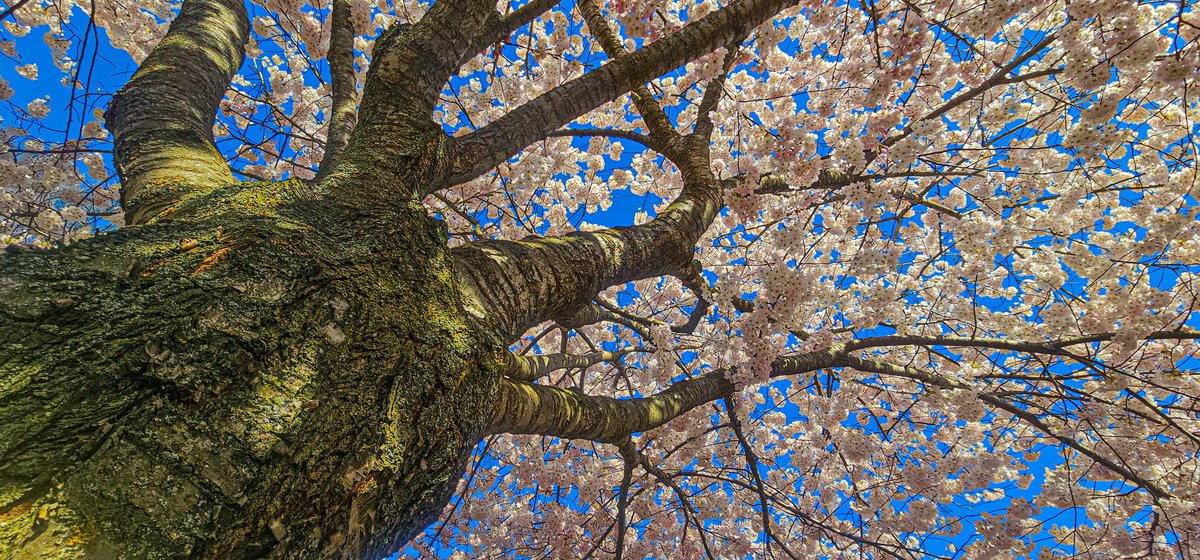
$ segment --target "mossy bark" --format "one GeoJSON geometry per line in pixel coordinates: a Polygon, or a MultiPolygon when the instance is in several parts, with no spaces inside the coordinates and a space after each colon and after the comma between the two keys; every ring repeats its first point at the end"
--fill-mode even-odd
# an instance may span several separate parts
{"type": "Polygon", "coordinates": [[[186,200],[156,221],[49,251],[9,251],[0,261],[0,558],[379,558],[397,549],[434,519],[448,499],[493,409],[500,373],[499,340],[463,312],[443,228],[417,204],[365,214],[299,183],[239,185],[186,200]]]}

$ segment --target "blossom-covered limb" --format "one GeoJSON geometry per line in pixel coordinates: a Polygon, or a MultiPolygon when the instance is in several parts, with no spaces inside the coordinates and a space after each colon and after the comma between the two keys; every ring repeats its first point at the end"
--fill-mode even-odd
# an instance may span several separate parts
{"type": "Polygon", "coordinates": [[[495,44],[502,42],[520,28],[532,22],[539,16],[557,5],[562,0],[531,0],[517,9],[502,17],[496,16],[490,18],[482,31],[472,40],[471,47],[466,51],[459,65],[466,63],[469,58],[495,44]]]}
{"type": "MultiPolygon", "coordinates": [[[[1103,466],[1160,499],[1172,496],[1169,492],[1113,459],[1083,445],[1074,438],[1060,433],[1032,412],[992,394],[980,393],[977,398],[993,407],[1005,411],[1021,421],[1103,466]]],[[[898,365],[883,361],[848,356],[843,359],[846,366],[862,371],[912,379],[931,385],[949,389],[971,390],[971,386],[963,382],[951,379],[936,373],[909,366],[898,365]]]]}
{"type": "Polygon", "coordinates": [[[29,0],[18,0],[5,9],[0,13],[0,21],[2,21],[17,10],[29,2],[29,0]]]}
{"type": "Polygon", "coordinates": [[[794,4],[795,0],[741,0],[732,3],[639,50],[614,60],[595,70],[555,88],[517,108],[476,131],[455,139],[452,146],[454,162],[447,176],[435,188],[458,184],[476,177],[516,154],[529,145],[591,110],[628,92],[637,84],[656,77],[716,49],[745,34],[785,8],[794,4]]]}
{"type": "MultiPolygon", "coordinates": [[[[1024,75],[1010,76],[1010,73],[1054,43],[1058,37],[1057,31],[1046,34],[1043,38],[1008,63],[1002,66],[980,84],[954,96],[938,107],[922,116],[918,121],[938,119],[969,100],[977,98],[985,92],[1000,85],[1015,83],[1055,74],[1061,71],[1060,69],[1045,69],[1028,73],[1024,75]]],[[[909,124],[897,135],[890,137],[881,143],[885,146],[891,146],[910,136],[914,131],[913,125],[909,124]]]]}
{"type": "Polygon", "coordinates": [[[134,224],[149,220],[189,193],[211,189],[234,180],[227,164],[214,145],[212,129],[218,105],[243,59],[243,48],[248,38],[249,24],[244,3],[239,0],[187,0],[165,36],[153,50],[130,80],[114,97],[106,113],[107,126],[114,136],[113,159],[122,182],[122,199],[127,223],[134,224]]]}

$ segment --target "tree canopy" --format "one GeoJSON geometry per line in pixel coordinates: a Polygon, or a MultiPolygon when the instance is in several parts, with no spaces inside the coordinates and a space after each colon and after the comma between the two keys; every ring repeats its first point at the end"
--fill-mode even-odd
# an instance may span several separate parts
{"type": "MultiPolygon", "coordinates": [[[[449,503],[406,553],[478,558],[988,558],[993,557],[1192,558],[1200,547],[1200,179],[1196,166],[1200,125],[1200,15],[1189,1],[766,0],[374,1],[362,0],[9,0],[2,21],[0,239],[14,253],[61,250],[85,238],[167,222],[179,201],[250,184],[335,185],[337,204],[391,208],[415,201],[444,223],[463,310],[506,344],[492,408],[476,411],[486,428],[449,503]],[[429,162],[417,177],[396,162],[429,162]],[[138,69],[108,79],[103,68],[138,69]]],[[[0,376],[0,404],[13,393],[0,376]]],[[[346,216],[347,235],[365,231],[346,216]]]]}

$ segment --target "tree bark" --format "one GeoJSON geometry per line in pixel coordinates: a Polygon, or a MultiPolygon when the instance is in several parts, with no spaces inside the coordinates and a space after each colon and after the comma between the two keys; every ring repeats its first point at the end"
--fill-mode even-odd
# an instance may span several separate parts
{"type": "Polygon", "coordinates": [[[249,34],[248,16],[243,0],[187,0],[163,39],[143,62],[128,83],[114,97],[104,116],[114,136],[113,159],[122,181],[121,201],[129,224],[143,223],[166,210],[172,203],[194,191],[203,191],[234,182],[230,169],[214,144],[212,128],[218,106],[243,58],[243,50],[249,34]]]}
{"type": "Polygon", "coordinates": [[[292,182],[236,186],[223,190],[150,225],[134,227],[53,251],[15,251],[0,256],[0,459],[0,558],[380,558],[400,548],[441,512],[492,411],[503,361],[498,340],[462,312],[442,225],[415,204],[365,217],[325,196],[323,190],[292,182]],[[347,222],[389,233],[366,237],[347,230],[347,222]]]}
{"type": "Polygon", "coordinates": [[[357,120],[357,98],[354,62],[354,30],[349,0],[333,0],[330,18],[330,42],[326,59],[330,67],[331,83],[331,103],[329,121],[324,153],[317,172],[317,180],[323,179],[332,169],[349,140],[357,120]]]}

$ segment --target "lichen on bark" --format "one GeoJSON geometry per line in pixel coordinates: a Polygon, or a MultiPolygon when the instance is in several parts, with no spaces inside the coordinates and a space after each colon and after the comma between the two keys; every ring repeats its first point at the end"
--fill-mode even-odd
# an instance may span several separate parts
{"type": "Polygon", "coordinates": [[[52,251],[10,253],[0,258],[0,316],[6,325],[0,341],[0,551],[21,557],[242,558],[353,558],[390,553],[427,524],[447,500],[471,449],[485,430],[499,375],[498,341],[463,313],[445,245],[445,230],[416,203],[367,216],[339,205],[320,190],[293,183],[240,185],[193,198],[151,223],[52,251]],[[345,225],[386,226],[378,236],[360,236],[345,225]],[[47,557],[42,544],[56,538],[56,553],[47,557]]]}

